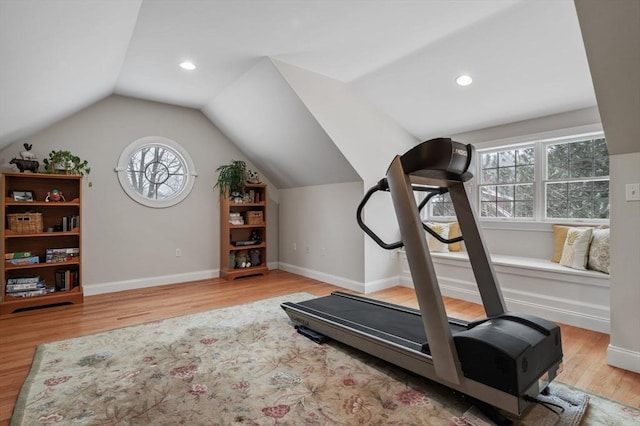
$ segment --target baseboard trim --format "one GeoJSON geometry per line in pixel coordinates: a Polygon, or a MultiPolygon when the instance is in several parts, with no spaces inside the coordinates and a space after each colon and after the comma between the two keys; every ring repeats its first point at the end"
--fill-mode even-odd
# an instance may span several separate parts
{"type": "Polygon", "coordinates": [[[279,261],[279,269],[313,279],[337,286],[353,291],[366,294],[392,287],[398,285],[398,276],[364,283],[338,276],[311,269],[285,263],[279,261]]]}
{"type": "Polygon", "coordinates": [[[640,373],[640,352],[632,351],[627,349],[614,346],[610,344],[607,349],[607,363],[612,366],[620,368],[637,373],[640,373]]]}
{"type": "Polygon", "coordinates": [[[120,291],[152,287],[177,283],[217,278],[219,277],[219,269],[208,270],[192,272],[180,274],[152,277],[121,281],[92,284],[88,284],[83,287],[84,296],[87,296],[110,293],[120,291]]]}

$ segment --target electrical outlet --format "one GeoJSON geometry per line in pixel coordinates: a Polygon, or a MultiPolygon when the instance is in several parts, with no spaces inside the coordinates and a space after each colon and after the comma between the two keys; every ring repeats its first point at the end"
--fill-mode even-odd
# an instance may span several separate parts
{"type": "Polygon", "coordinates": [[[292,244],[292,249],[294,252],[297,251],[297,244],[295,243],[292,244]]]}
{"type": "Polygon", "coordinates": [[[176,248],[175,252],[175,256],[177,257],[181,257],[182,253],[181,254],[181,250],[180,248],[176,248]]]}

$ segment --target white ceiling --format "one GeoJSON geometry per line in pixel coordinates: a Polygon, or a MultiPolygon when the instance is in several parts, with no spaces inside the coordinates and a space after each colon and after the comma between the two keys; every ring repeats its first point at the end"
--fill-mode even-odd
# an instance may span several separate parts
{"type": "MultiPolygon", "coordinates": [[[[0,148],[31,134],[113,93],[200,109],[231,138],[238,133],[237,144],[259,168],[269,168],[266,148],[251,147],[252,141],[237,132],[239,123],[225,119],[225,102],[241,106],[243,98],[228,99],[231,95],[252,97],[248,90],[238,90],[238,81],[248,80],[255,86],[264,58],[276,59],[348,84],[418,139],[422,140],[597,105],[573,0],[398,0],[394,1],[244,0],[129,0],[125,1],[71,0],[0,0],[0,148]],[[474,76],[474,84],[464,88],[456,86],[453,79],[462,72],[474,76]],[[179,61],[190,59],[199,67],[191,73],[178,68],[179,61]]],[[[296,141],[312,119],[309,114],[299,131],[279,135],[276,125],[269,129],[271,140],[280,140],[294,157],[304,157],[306,151],[296,147],[296,141]]],[[[274,177],[277,186],[323,183],[322,179],[306,181],[285,176],[274,177]]],[[[325,133],[314,128],[318,144],[332,145],[325,133]]],[[[326,147],[326,155],[335,159],[335,147],[326,147]]],[[[344,180],[354,177],[353,170],[344,172],[344,180]]]]}

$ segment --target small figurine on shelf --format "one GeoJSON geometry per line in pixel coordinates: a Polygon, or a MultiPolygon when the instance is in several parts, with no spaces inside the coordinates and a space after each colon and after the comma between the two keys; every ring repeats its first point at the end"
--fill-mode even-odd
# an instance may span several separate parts
{"type": "Polygon", "coordinates": [[[258,172],[248,170],[247,175],[247,181],[252,184],[256,184],[260,183],[259,175],[258,172]]]}
{"type": "Polygon", "coordinates": [[[259,231],[255,229],[251,231],[250,235],[249,240],[253,241],[257,244],[260,244],[262,241],[262,239],[259,231]]]}
{"type": "Polygon", "coordinates": [[[238,250],[235,257],[236,268],[245,268],[251,266],[249,262],[247,250],[238,250]]]}
{"type": "Polygon", "coordinates": [[[62,192],[57,189],[53,189],[52,191],[48,192],[46,198],[45,197],[45,202],[55,202],[66,201],[64,196],[63,196],[62,192]]]}
{"type": "Polygon", "coordinates": [[[13,158],[8,164],[15,164],[18,168],[21,173],[27,171],[35,173],[38,171],[39,165],[38,161],[35,160],[36,156],[33,152],[31,152],[32,145],[27,143],[23,144],[25,150],[20,152],[20,158],[13,158]]]}
{"type": "Polygon", "coordinates": [[[260,265],[261,261],[260,260],[260,250],[258,249],[253,249],[249,250],[249,256],[251,264],[255,266],[260,265]]]}

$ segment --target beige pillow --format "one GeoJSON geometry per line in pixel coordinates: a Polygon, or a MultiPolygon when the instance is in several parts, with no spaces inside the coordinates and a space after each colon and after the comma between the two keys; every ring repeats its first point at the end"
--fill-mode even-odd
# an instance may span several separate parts
{"type": "Polygon", "coordinates": [[[587,264],[588,269],[591,269],[609,274],[610,260],[610,240],[609,238],[610,230],[601,228],[599,229],[594,229],[593,231],[587,264]]]}
{"type": "Polygon", "coordinates": [[[553,246],[553,252],[551,260],[552,262],[559,263],[562,256],[563,251],[567,233],[567,231],[572,227],[563,225],[556,225],[552,225],[554,245],[553,246]]]}
{"type": "MultiPolygon", "coordinates": [[[[425,231],[427,237],[428,247],[431,252],[449,252],[448,244],[439,241],[434,237],[425,231]]],[[[448,239],[449,237],[449,223],[427,222],[426,225],[430,227],[434,231],[443,238],[448,239]]]]}
{"type": "Polygon", "coordinates": [[[582,270],[586,269],[587,261],[593,228],[586,227],[574,228],[570,228],[567,232],[566,238],[561,258],[559,263],[564,266],[582,270]]]}
{"type": "MultiPolygon", "coordinates": [[[[461,234],[459,223],[457,221],[455,222],[449,223],[449,240],[460,236],[461,234]]],[[[462,242],[455,243],[448,244],[448,248],[450,252],[458,252],[463,251],[462,242]]]]}

